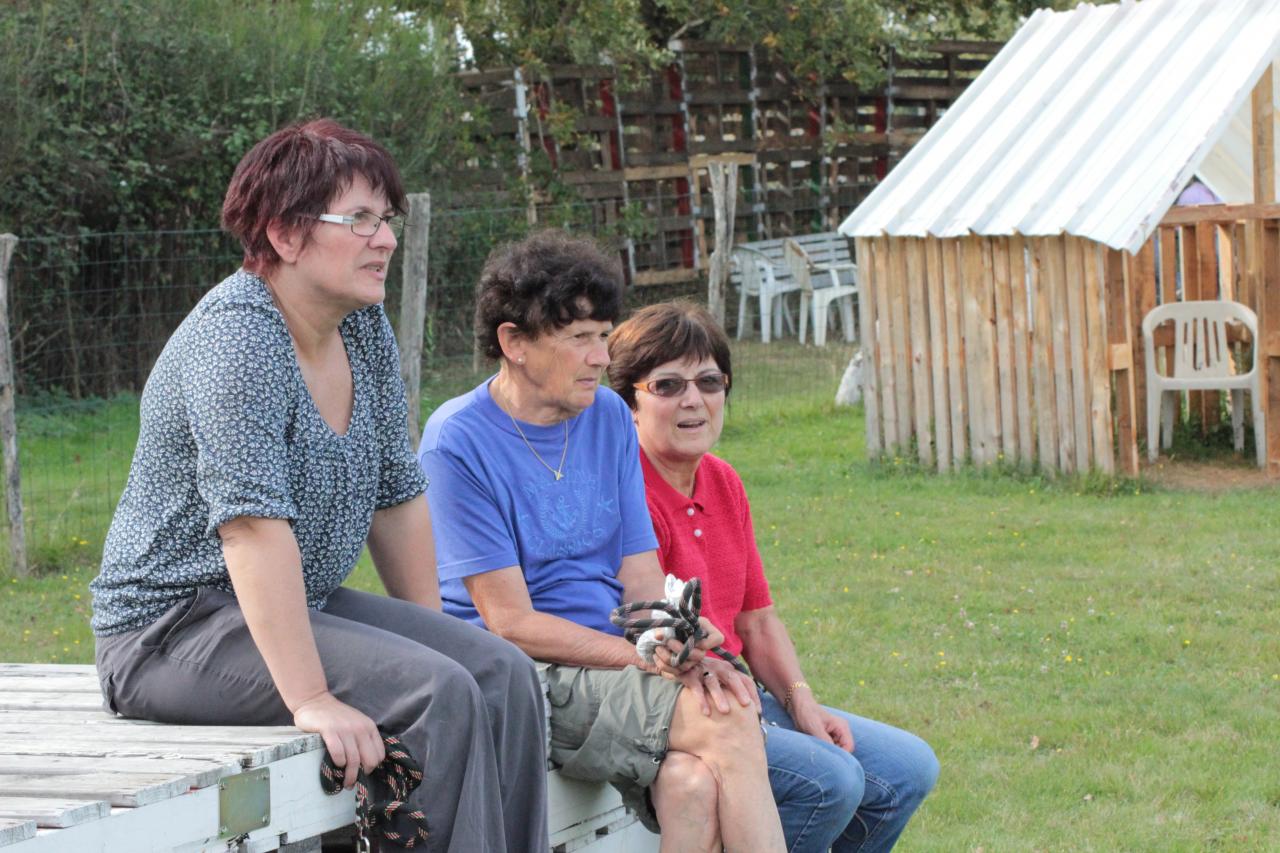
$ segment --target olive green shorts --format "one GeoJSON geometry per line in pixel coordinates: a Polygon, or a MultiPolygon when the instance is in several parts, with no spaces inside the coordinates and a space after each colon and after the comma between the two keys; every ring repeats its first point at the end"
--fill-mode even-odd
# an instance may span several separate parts
{"type": "Polygon", "coordinates": [[[620,791],[627,806],[637,813],[648,828],[657,832],[657,823],[647,793],[667,752],[670,726],[682,684],[630,666],[621,670],[593,669],[550,664],[545,670],[551,711],[549,723],[552,762],[568,776],[591,781],[607,781],[620,791]]]}

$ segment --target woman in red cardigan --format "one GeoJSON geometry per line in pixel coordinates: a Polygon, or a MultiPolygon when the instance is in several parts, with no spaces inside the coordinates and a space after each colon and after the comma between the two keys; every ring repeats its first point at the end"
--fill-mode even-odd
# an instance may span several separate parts
{"type": "Polygon", "coordinates": [[[725,634],[725,650],[742,655],[767,692],[762,695],[763,714],[770,725],[767,746],[770,779],[790,851],[881,851],[890,849],[936,779],[939,765],[930,747],[917,736],[888,725],[819,704],[805,679],[790,636],[773,606],[753,532],[749,502],[741,480],[731,466],[709,452],[719,438],[732,375],[728,337],[704,308],[689,302],[671,302],[646,307],[616,329],[610,339],[610,383],[631,408],[638,433],[648,501],[664,571],[685,580],[697,576],[703,581],[703,613],[725,634]]]}

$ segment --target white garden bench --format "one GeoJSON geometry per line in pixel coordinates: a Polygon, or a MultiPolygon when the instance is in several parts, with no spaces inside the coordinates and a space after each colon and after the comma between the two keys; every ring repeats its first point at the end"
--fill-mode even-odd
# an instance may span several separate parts
{"type": "MultiPolygon", "coordinates": [[[[794,332],[795,324],[785,298],[785,294],[802,291],[802,283],[796,280],[786,261],[784,244],[789,238],[798,244],[820,272],[834,271],[833,283],[837,286],[856,286],[857,270],[850,255],[847,239],[835,231],[737,244],[731,251],[730,282],[739,292],[737,337],[741,339],[750,329],[749,301],[758,299],[761,340],[768,344],[773,336],[783,334],[784,324],[794,332]]],[[[846,323],[846,339],[852,339],[851,308],[847,316],[842,316],[846,323]]],[[[815,341],[825,341],[825,330],[820,338],[815,327],[815,341]]],[[[825,280],[814,283],[819,289],[826,285],[825,280]]]]}
{"type": "MultiPolygon", "coordinates": [[[[349,790],[329,797],[320,788],[318,775],[323,751],[320,737],[291,727],[175,726],[118,718],[104,712],[96,673],[93,666],[0,664],[0,847],[7,853],[144,853],[148,851],[234,851],[248,853],[281,849],[290,853],[318,851],[320,834],[352,825],[355,797],[349,790]]],[[[646,853],[657,849],[657,839],[626,811],[612,786],[571,780],[551,770],[548,777],[551,844],[557,853],[585,850],[591,853],[646,853]]]]}

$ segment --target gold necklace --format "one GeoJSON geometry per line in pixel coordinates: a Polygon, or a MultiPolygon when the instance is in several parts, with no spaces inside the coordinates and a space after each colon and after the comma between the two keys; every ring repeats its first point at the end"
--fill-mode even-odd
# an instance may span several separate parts
{"type": "MultiPolygon", "coordinates": [[[[568,421],[564,421],[565,433],[564,446],[558,468],[552,468],[534,448],[510,411],[506,411],[513,426],[522,439],[526,446],[542,466],[552,473],[556,481],[563,479],[563,473],[569,442],[569,430],[568,421]]],[[[506,407],[510,409],[510,403],[508,398],[506,407]]]]}

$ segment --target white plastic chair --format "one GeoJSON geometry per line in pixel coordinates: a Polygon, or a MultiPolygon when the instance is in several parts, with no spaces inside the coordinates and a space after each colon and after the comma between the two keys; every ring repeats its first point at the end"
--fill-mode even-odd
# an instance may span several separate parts
{"type": "Polygon", "coordinates": [[[731,259],[738,269],[741,278],[737,338],[741,339],[747,327],[747,309],[749,298],[759,298],[761,341],[768,344],[774,332],[781,335],[784,319],[790,326],[791,322],[790,312],[785,303],[784,295],[801,289],[799,284],[790,280],[778,281],[771,261],[763,252],[743,246],[737,246],[732,250],[731,259]]]}
{"type": "Polygon", "coordinates": [[[1257,365],[1257,318],[1253,311],[1243,304],[1230,301],[1205,300],[1174,302],[1155,307],[1143,320],[1142,329],[1146,359],[1148,450],[1148,460],[1155,460],[1160,447],[1167,449],[1171,446],[1174,416],[1178,393],[1185,390],[1229,390],[1231,394],[1231,417],[1236,451],[1242,451],[1244,446],[1243,409],[1244,390],[1251,390],[1252,416],[1258,465],[1265,468],[1266,434],[1260,375],[1257,365]],[[1232,351],[1227,336],[1227,323],[1241,323],[1248,329],[1254,341],[1253,363],[1249,371],[1241,374],[1231,374],[1232,351]],[[1153,332],[1157,326],[1170,321],[1174,324],[1174,348],[1168,376],[1159,375],[1156,368],[1153,332]]]}
{"type": "Polygon", "coordinates": [[[853,314],[853,297],[858,291],[856,266],[852,264],[817,266],[806,251],[794,239],[786,239],[783,245],[784,257],[791,274],[792,280],[799,283],[801,292],[799,340],[802,345],[806,338],[806,327],[812,310],[814,341],[815,346],[825,346],[828,323],[828,311],[832,302],[838,302],[845,340],[852,343],[856,336],[853,314]],[[853,284],[842,284],[839,275],[843,271],[853,273],[853,284]],[[814,274],[818,274],[820,283],[815,286],[813,280],[814,274]]]}

